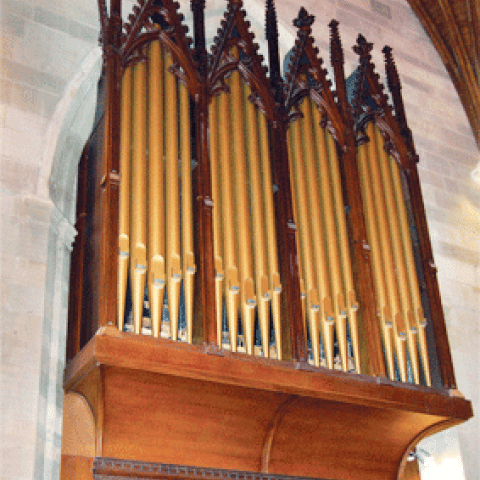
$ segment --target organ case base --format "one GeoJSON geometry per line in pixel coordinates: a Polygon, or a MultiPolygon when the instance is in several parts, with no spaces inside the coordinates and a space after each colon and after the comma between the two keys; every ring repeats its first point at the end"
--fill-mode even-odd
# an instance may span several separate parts
{"type": "Polygon", "coordinates": [[[407,455],[421,438],[461,422],[472,416],[470,401],[444,391],[292,363],[262,359],[220,351],[216,346],[198,346],[122,333],[110,326],[98,332],[68,366],[65,379],[66,391],[76,391],[86,398],[93,410],[96,424],[96,456],[150,462],[340,480],[401,479],[407,455]]]}

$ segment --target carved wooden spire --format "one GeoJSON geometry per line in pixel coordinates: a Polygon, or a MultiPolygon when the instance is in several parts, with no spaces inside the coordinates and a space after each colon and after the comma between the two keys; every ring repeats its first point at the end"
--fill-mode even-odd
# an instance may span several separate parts
{"type": "Polygon", "coordinates": [[[329,23],[330,31],[330,57],[334,72],[336,88],[336,93],[344,121],[349,121],[350,117],[349,112],[350,109],[347,96],[344,68],[344,54],[338,28],[339,23],[337,20],[333,20],[329,23]]]}
{"type": "Polygon", "coordinates": [[[280,68],[278,37],[278,29],[277,18],[274,0],[267,0],[266,5],[266,37],[268,45],[269,64],[270,74],[270,80],[273,87],[277,89],[281,81],[280,68]]]}
{"type": "Polygon", "coordinates": [[[302,58],[305,52],[305,47],[308,39],[311,33],[311,26],[316,18],[312,15],[309,15],[305,8],[301,6],[297,18],[293,21],[293,25],[298,28],[297,38],[295,42],[289,62],[288,69],[286,76],[287,83],[285,103],[288,112],[290,107],[290,103],[295,92],[297,75],[300,68],[302,58]]]}
{"type": "Polygon", "coordinates": [[[207,62],[206,42],[205,35],[205,17],[204,13],[205,9],[205,0],[191,0],[191,8],[193,15],[194,34],[195,48],[194,59],[198,62],[200,74],[202,78],[206,78],[207,62]]]}
{"type": "Polygon", "coordinates": [[[385,67],[388,87],[392,96],[395,113],[395,118],[403,136],[405,139],[409,149],[413,149],[413,140],[411,131],[408,126],[407,123],[401,91],[402,87],[396,66],[392,54],[392,48],[388,46],[385,46],[382,51],[385,57],[385,67]]]}
{"type": "Polygon", "coordinates": [[[357,38],[357,43],[353,48],[354,52],[360,57],[360,66],[359,64],[354,90],[354,96],[352,104],[352,111],[355,121],[359,120],[362,113],[365,102],[367,83],[367,70],[371,65],[371,57],[370,53],[373,47],[372,43],[367,42],[364,36],[360,34],[357,38]]]}

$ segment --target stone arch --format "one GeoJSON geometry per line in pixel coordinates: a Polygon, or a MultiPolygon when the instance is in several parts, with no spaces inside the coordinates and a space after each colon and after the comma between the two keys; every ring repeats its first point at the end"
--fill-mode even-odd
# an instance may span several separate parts
{"type": "Polygon", "coordinates": [[[43,166],[39,181],[39,193],[49,197],[58,209],[69,222],[74,223],[75,198],[76,197],[75,188],[78,162],[84,146],[91,132],[94,118],[97,96],[97,85],[101,70],[102,54],[100,47],[94,47],[85,58],[80,67],[68,84],[63,95],[56,108],[47,130],[47,138],[43,158],[43,166]]]}
{"type": "Polygon", "coordinates": [[[88,54],[68,84],[47,128],[42,168],[37,186],[38,196],[24,199],[26,207],[46,219],[48,231],[44,312],[42,333],[41,368],[39,387],[34,473],[34,479],[57,479],[59,474],[61,435],[62,431],[63,373],[65,362],[70,259],[70,254],[76,233],[74,225],[75,219],[77,168],[81,153],[92,129],[97,97],[97,86],[102,64],[102,55],[100,47],[95,47],[88,54]]]}

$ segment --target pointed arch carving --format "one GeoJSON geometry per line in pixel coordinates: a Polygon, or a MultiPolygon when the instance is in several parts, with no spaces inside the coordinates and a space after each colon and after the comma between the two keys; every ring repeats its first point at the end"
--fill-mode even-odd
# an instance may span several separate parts
{"type": "Polygon", "coordinates": [[[238,69],[241,75],[250,86],[252,90],[251,101],[266,114],[270,120],[276,117],[276,108],[274,99],[269,87],[269,82],[267,78],[267,68],[262,64],[263,58],[258,52],[259,46],[254,41],[254,36],[250,29],[250,23],[245,19],[246,15],[242,0],[230,0],[220,27],[214,40],[209,59],[207,83],[208,92],[212,95],[229,88],[225,85],[225,79],[233,70],[238,69]],[[237,59],[231,54],[231,50],[235,45],[239,51],[239,58],[237,59]]]}
{"type": "Polygon", "coordinates": [[[174,63],[171,68],[172,72],[185,83],[192,94],[198,93],[199,87],[199,81],[196,62],[193,58],[191,47],[193,41],[187,34],[188,28],[183,24],[184,16],[178,12],[178,3],[168,0],[160,2],[156,0],[140,0],[138,4],[133,7],[133,11],[128,17],[128,21],[123,24],[123,29],[121,51],[122,62],[124,68],[133,63],[145,59],[144,51],[146,46],[154,40],[158,39],[165,48],[173,55],[174,63]]]}
{"type": "Polygon", "coordinates": [[[345,141],[345,128],[337,102],[331,89],[332,83],[327,78],[327,73],[323,65],[323,60],[318,56],[319,50],[314,44],[314,40],[311,34],[311,27],[315,17],[311,15],[302,7],[294,23],[298,30],[297,37],[289,63],[285,86],[285,111],[291,120],[299,114],[298,106],[305,96],[310,96],[319,108],[322,115],[322,122],[339,144],[343,145],[345,141]]]}

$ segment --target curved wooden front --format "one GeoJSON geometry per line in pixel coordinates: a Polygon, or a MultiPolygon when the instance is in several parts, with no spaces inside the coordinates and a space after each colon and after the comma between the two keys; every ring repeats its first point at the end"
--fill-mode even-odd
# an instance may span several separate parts
{"type": "Polygon", "coordinates": [[[443,418],[402,411],[376,408],[333,401],[312,399],[307,398],[295,404],[291,411],[287,413],[277,431],[272,448],[268,472],[299,476],[307,475],[318,478],[332,478],[345,480],[372,479],[396,479],[400,463],[412,438],[419,432],[442,420],[443,418]]]}
{"type": "Polygon", "coordinates": [[[195,346],[107,331],[97,335],[67,368],[65,389],[82,393],[94,408],[96,423],[96,456],[173,464],[341,480],[396,479],[404,455],[429,428],[440,429],[465,420],[471,415],[470,402],[435,390],[319,368],[222,352],[216,347],[195,346]]]}

